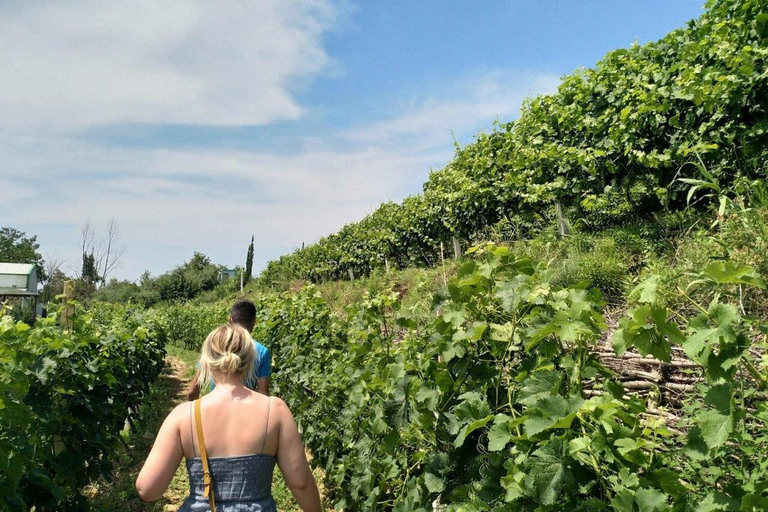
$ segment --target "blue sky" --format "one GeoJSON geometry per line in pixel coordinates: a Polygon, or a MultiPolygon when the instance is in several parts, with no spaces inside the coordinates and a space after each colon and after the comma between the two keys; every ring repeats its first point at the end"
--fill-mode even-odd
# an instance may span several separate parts
{"type": "Polygon", "coordinates": [[[490,130],[495,119],[514,119],[525,96],[554,92],[561,77],[580,67],[590,67],[612,49],[655,40],[702,13],[702,0],[624,2],[606,1],[386,1],[278,0],[166,1],[132,0],[118,3],[82,1],[65,5],[51,2],[0,3],[0,148],[0,223],[38,235],[44,257],[65,261],[63,269],[72,274],[79,266],[80,228],[88,218],[101,237],[112,217],[117,221],[126,251],[114,276],[136,280],[145,268],[157,275],[190,258],[195,249],[228,266],[242,264],[251,233],[256,236],[256,267],[361,218],[381,203],[419,192],[431,169],[438,169],[451,159],[454,138],[464,145],[480,130],[490,130]]]}

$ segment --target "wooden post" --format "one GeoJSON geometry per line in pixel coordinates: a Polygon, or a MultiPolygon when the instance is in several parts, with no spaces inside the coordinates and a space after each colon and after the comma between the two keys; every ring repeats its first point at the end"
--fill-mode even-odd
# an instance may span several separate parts
{"type": "Polygon", "coordinates": [[[562,206],[559,202],[555,202],[555,207],[558,225],[559,235],[564,236],[570,234],[570,227],[565,216],[562,206]]]}
{"type": "Polygon", "coordinates": [[[440,243],[440,253],[442,269],[443,276],[444,282],[444,286],[448,287],[447,286],[447,279],[445,269],[444,247],[444,245],[442,241],[440,243]]]}
{"type": "Polygon", "coordinates": [[[245,269],[241,269],[240,282],[240,292],[243,293],[244,286],[243,281],[244,283],[244,275],[245,269]]]}
{"type": "Polygon", "coordinates": [[[34,296],[33,297],[33,309],[31,317],[31,324],[29,325],[34,325],[35,322],[37,317],[38,301],[38,296],[36,295],[34,296]]]}
{"type": "Polygon", "coordinates": [[[454,256],[455,259],[460,259],[462,255],[462,252],[460,240],[455,236],[453,236],[452,240],[453,244],[454,256]]]}
{"type": "Polygon", "coordinates": [[[385,264],[386,273],[389,273],[390,271],[390,265],[388,260],[385,256],[384,260],[385,264]]]}
{"type": "Polygon", "coordinates": [[[69,280],[64,282],[63,298],[63,302],[61,310],[60,325],[65,329],[71,332],[73,328],[74,305],[69,303],[75,298],[75,280],[69,280]]]}
{"type": "Polygon", "coordinates": [[[348,272],[350,280],[354,280],[355,278],[354,272],[352,268],[348,268],[348,272]]]}

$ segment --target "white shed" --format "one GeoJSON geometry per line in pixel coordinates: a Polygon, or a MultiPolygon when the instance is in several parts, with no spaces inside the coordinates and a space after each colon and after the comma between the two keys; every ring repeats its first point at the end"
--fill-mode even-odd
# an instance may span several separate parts
{"type": "Polygon", "coordinates": [[[28,323],[32,324],[40,313],[40,306],[37,301],[38,297],[38,284],[37,267],[35,264],[23,263],[8,263],[0,262],[0,305],[8,301],[12,301],[29,304],[29,317],[23,319],[28,323]]]}
{"type": "Polygon", "coordinates": [[[36,296],[38,285],[37,268],[35,264],[25,263],[10,263],[0,262],[0,295],[7,295],[36,296]]]}

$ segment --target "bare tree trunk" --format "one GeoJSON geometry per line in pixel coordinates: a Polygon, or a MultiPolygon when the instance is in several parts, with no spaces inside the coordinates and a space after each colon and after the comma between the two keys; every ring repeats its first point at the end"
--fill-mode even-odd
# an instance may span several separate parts
{"type": "Polygon", "coordinates": [[[105,243],[106,247],[103,257],[99,259],[100,277],[102,283],[106,283],[107,278],[118,265],[125,251],[125,246],[117,247],[120,236],[119,226],[113,217],[109,223],[107,229],[107,238],[105,243]]]}
{"type": "Polygon", "coordinates": [[[94,227],[91,223],[89,217],[81,229],[81,252],[83,256],[87,255],[90,251],[91,253],[93,249],[94,240],[95,236],[95,231],[94,227]]]}

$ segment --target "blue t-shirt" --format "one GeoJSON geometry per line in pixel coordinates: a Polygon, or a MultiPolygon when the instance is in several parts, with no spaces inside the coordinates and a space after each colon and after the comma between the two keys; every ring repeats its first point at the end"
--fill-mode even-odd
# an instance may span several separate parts
{"type": "MultiPolygon", "coordinates": [[[[255,340],[253,340],[256,349],[257,355],[251,374],[245,379],[245,385],[252,390],[256,390],[258,380],[262,378],[267,378],[271,376],[271,355],[269,350],[263,345],[255,340]]],[[[215,388],[215,383],[211,383],[211,389],[215,388]]]]}

